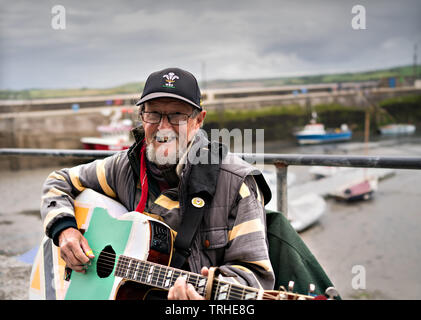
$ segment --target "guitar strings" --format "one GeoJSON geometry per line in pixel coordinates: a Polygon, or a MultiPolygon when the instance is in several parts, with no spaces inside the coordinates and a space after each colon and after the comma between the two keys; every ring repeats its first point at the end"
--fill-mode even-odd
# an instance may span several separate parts
{"type": "MultiPolygon", "coordinates": [[[[244,291],[244,289],[240,289],[235,287],[231,287],[231,289],[229,293],[229,297],[234,298],[240,299],[244,299],[246,293],[249,293],[253,290],[248,289],[249,292],[244,291]]],[[[158,281],[163,281],[165,278],[166,280],[165,273],[163,274],[159,273],[157,276],[153,275],[151,280],[149,280],[149,283],[153,284],[154,281],[158,286],[158,281]]],[[[192,276],[196,278],[197,279],[187,279],[188,282],[197,286],[198,280],[200,279],[200,275],[195,275],[197,274],[190,273],[190,277],[192,276]]],[[[219,289],[219,288],[222,284],[223,283],[219,280],[215,287],[214,285],[211,292],[216,293],[219,289]]],[[[141,266],[141,269],[140,267],[142,273],[147,270],[146,266],[141,266]]],[[[271,299],[274,299],[273,295],[266,295],[266,294],[263,296],[271,299]]],[[[142,276],[139,277],[133,278],[137,280],[142,280],[142,276]]],[[[174,276],[173,277],[172,275],[171,280],[172,285],[175,281],[173,280],[174,276]]],[[[179,271],[177,272],[181,275],[183,272],[179,271]]],[[[133,268],[128,267],[129,270],[133,268]]],[[[177,277],[179,276],[175,274],[176,278],[177,277]]],[[[232,284],[230,283],[226,283],[230,285],[232,284]]],[[[127,267],[127,262],[126,265],[127,267]]],[[[256,296],[257,298],[257,293],[256,296]]]]}
{"type": "MultiPolygon", "coordinates": [[[[120,261],[120,264],[127,268],[127,270],[134,274],[137,272],[143,273],[139,277],[135,277],[134,280],[141,281],[144,273],[148,271],[147,267],[143,260],[136,260],[136,265],[130,266],[130,261],[120,261]]],[[[225,283],[231,285],[231,288],[229,292],[229,297],[244,298],[246,295],[246,290],[248,290],[247,294],[248,293],[256,293],[257,298],[257,290],[253,288],[248,289],[248,288],[243,289],[234,287],[237,285],[227,282],[225,283]]],[[[142,282],[147,283],[152,283],[154,282],[158,287],[158,281],[163,282],[167,278],[165,273],[161,275],[161,270],[162,268],[166,269],[170,267],[163,265],[156,264],[156,266],[160,268],[160,270],[158,274],[155,273],[151,274],[151,279],[147,282],[146,281],[147,275],[144,276],[145,280],[142,282]]],[[[190,273],[188,272],[189,279],[187,281],[192,284],[197,284],[200,278],[200,274],[190,273]],[[197,279],[190,279],[191,277],[195,277],[197,279]]],[[[114,264],[115,259],[113,257],[113,261],[111,264],[107,264],[101,263],[107,267],[106,271],[112,271],[114,268],[115,262],[114,264]]],[[[216,285],[217,286],[213,286],[212,291],[213,293],[217,292],[222,283],[220,279],[216,285]]],[[[277,299],[272,295],[264,293],[262,298],[271,299],[277,299]]],[[[183,271],[178,271],[174,269],[175,273],[183,274],[183,271]]],[[[114,257],[117,255],[111,253],[109,255],[114,257]]],[[[171,284],[174,283],[172,275],[171,280],[171,284]]],[[[159,287],[163,287],[162,285],[159,287]]]]}
{"type": "MultiPolygon", "coordinates": [[[[131,274],[128,278],[130,280],[140,281],[142,283],[151,285],[155,285],[159,287],[168,289],[167,286],[158,285],[158,282],[161,283],[166,279],[165,274],[161,274],[161,271],[159,271],[158,275],[153,273],[148,281],[146,281],[148,268],[144,265],[136,266],[133,268],[127,265],[129,263],[123,263],[124,266],[127,267],[127,270],[134,274],[141,271],[142,275],[134,277],[133,278],[131,274]]],[[[229,293],[229,297],[233,298],[242,299],[246,296],[246,291],[232,287],[229,293]]],[[[188,283],[195,284],[197,287],[198,280],[200,279],[200,275],[190,273],[189,279],[187,279],[188,283]],[[190,279],[192,275],[195,279],[190,279]]],[[[212,289],[212,293],[218,292],[221,282],[219,281],[212,289]]],[[[267,299],[275,299],[274,295],[269,295],[264,293],[263,297],[267,299]]],[[[178,275],[175,274],[171,278],[171,284],[173,285],[175,281],[173,280],[175,275],[178,279],[178,275]]],[[[184,272],[180,271],[175,271],[181,275],[184,272]]],[[[253,290],[248,289],[249,292],[253,290]]],[[[231,284],[232,283],[226,283],[231,284]]]]}
{"type": "MultiPolygon", "coordinates": [[[[136,269],[140,269],[139,270],[142,274],[146,271],[147,273],[148,269],[147,267],[144,263],[144,261],[139,260],[140,264],[138,267],[138,265],[134,266],[129,266],[129,262],[123,261],[123,265],[130,271],[134,274],[136,271],[136,269]]],[[[190,278],[186,280],[193,284],[197,284],[197,283],[202,276],[198,274],[186,272],[189,277],[190,278]],[[191,280],[190,277],[194,277],[196,279],[191,280]]],[[[158,274],[152,274],[152,280],[149,281],[152,282],[156,281],[156,284],[159,280],[160,282],[166,279],[166,273],[162,274],[161,275],[161,271],[160,270],[158,274]]],[[[244,290],[235,288],[236,287],[232,287],[231,292],[240,294],[240,296],[243,296],[244,290]]],[[[169,268],[163,265],[157,265],[161,270],[162,268],[166,269],[169,268]]],[[[174,271],[175,273],[179,273],[181,276],[183,273],[183,271],[177,271],[175,268],[174,271]]],[[[174,277],[173,275],[172,278],[174,277]]],[[[232,283],[227,283],[230,284],[232,283]]]]}
{"type": "MultiPolygon", "coordinates": [[[[104,257],[96,262],[101,265],[104,271],[113,271],[115,264],[116,254],[107,252],[101,252],[101,255],[108,256],[108,259],[104,257]]],[[[127,268],[127,270],[134,274],[137,272],[141,272],[143,274],[147,271],[147,266],[145,265],[143,260],[136,260],[136,265],[133,270],[133,266],[130,266],[130,261],[120,261],[120,264],[127,268]]],[[[225,283],[231,285],[231,288],[229,292],[230,296],[234,296],[244,298],[247,290],[250,291],[247,293],[256,293],[256,297],[258,290],[253,288],[236,288],[235,285],[229,282],[225,283]]],[[[161,275],[161,271],[156,275],[155,273],[151,274],[151,278],[149,281],[150,283],[155,282],[158,286],[158,281],[161,282],[166,279],[165,274],[161,275]]],[[[189,283],[197,285],[198,280],[200,279],[200,275],[193,273],[187,272],[189,279],[191,276],[196,277],[196,280],[191,281],[187,280],[189,283]]],[[[213,292],[217,292],[221,283],[220,279],[216,285],[217,286],[213,286],[213,292]]],[[[273,295],[271,295],[264,293],[263,297],[270,299],[275,299],[273,295]]],[[[164,265],[155,264],[161,269],[164,268],[171,268],[164,265]]],[[[177,269],[173,269],[175,273],[183,274],[183,271],[177,271],[177,269]]],[[[136,280],[141,281],[142,275],[136,280]]],[[[174,282],[171,278],[171,282],[174,283],[174,282]]],[[[146,275],[145,280],[146,282],[146,275]]]]}
{"type": "MultiPolygon", "coordinates": [[[[121,261],[120,264],[127,268],[127,270],[134,274],[137,272],[143,273],[138,277],[133,278],[136,280],[141,280],[143,275],[149,270],[142,260],[137,260],[137,264],[134,266],[129,266],[129,262],[121,261]]],[[[162,274],[160,270],[158,274],[152,274],[149,283],[155,282],[157,286],[159,282],[163,282],[166,278],[166,273],[162,274]]],[[[231,287],[230,296],[234,297],[235,296],[244,298],[246,292],[242,289],[238,289],[234,287],[231,287]]],[[[188,282],[192,284],[197,284],[201,276],[202,275],[191,273],[186,273],[189,277],[188,282]],[[193,277],[194,279],[190,279],[193,277]]],[[[108,271],[113,270],[115,263],[108,264],[104,263],[99,263],[102,261],[98,261],[97,264],[101,264],[102,266],[106,266],[108,271]]],[[[214,286],[213,291],[216,292],[221,284],[217,282],[217,286],[214,286]]],[[[176,273],[183,274],[183,271],[174,270],[175,274],[178,277],[176,273]]],[[[157,265],[160,269],[169,267],[162,265],[157,265]]],[[[173,285],[174,281],[173,282],[174,275],[171,278],[171,282],[173,285]]],[[[146,281],[147,276],[144,276],[146,281]]],[[[113,253],[112,256],[116,256],[113,253]]]]}
{"type": "MultiPolygon", "coordinates": [[[[116,265],[117,254],[103,251],[102,252],[94,251],[92,252],[100,253],[103,259],[96,261],[99,266],[100,264],[103,271],[112,271],[116,265]]],[[[229,297],[244,298],[246,295],[246,290],[248,290],[247,294],[248,293],[256,293],[256,298],[259,290],[254,288],[237,288],[235,284],[228,282],[224,283],[231,286],[229,293],[229,297]]],[[[125,267],[133,274],[137,272],[143,273],[148,270],[144,260],[134,260],[137,262],[135,268],[129,265],[130,262],[126,261],[120,261],[120,264],[125,267]]],[[[155,282],[156,286],[160,282],[164,281],[167,277],[160,270],[158,274],[153,273],[151,276],[150,283],[155,282]]],[[[166,269],[171,268],[174,273],[179,273],[179,277],[183,274],[182,270],[178,271],[177,269],[173,268],[163,265],[147,262],[157,267],[166,269]]],[[[187,283],[196,284],[196,286],[201,275],[189,272],[186,272],[189,278],[192,276],[198,278],[194,281],[188,281],[191,279],[187,279],[187,283]]],[[[221,285],[222,280],[218,280],[215,286],[212,286],[212,293],[216,293],[221,285]]],[[[274,300],[276,299],[276,297],[267,293],[263,293],[263,298],[274,300]]],[[[140,277],[136,277],[136,280],[141,281],[142,275],[140,277]]],[[[171,284],[175,283],[172,275],[171,280],[171,284]]],[[[145,280],[146,282],[146,275],[145,280]]],[[[288,294],[287,292],[284,293],[288,294]]]]}

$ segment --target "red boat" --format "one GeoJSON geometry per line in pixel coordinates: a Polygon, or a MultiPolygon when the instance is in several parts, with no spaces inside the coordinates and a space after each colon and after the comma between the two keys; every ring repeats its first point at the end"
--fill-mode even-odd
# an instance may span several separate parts
{"type": "Polygon", "coordinates": [[[116,117],[113,119],[109,125],[98,126],[96,130],[100,133],[100,137],[85,137],[81,138],[84,149],[93,150],[108,150],[119,151],[127,149],[132,145],[134,141],[130,131],[133,129],[133,124],[132,120],[124,117],[127,117],[126,113],[130,115],[130,110],[122,109],[122,113],[118,112],[116,117]]]}
{"type": "Polygon", "coordinates": [[[337,199],[348,201],[367,200],[372,198],[374,193],[378,187],[378,179],[375,177],[368,177],[348,184],[342,187],[338,191],[329,194],[337,199]]]}

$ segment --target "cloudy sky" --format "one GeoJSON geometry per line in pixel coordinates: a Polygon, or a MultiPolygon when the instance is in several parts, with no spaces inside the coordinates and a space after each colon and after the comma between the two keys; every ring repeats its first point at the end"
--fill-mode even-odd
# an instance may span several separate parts
{"type": "Polygon", "coordinates": [[[257,78],[368,70],[409,64],[413,64],[414,44],[418,44],[418,62],[421,63],[421,1],[417,0],[309,0],[305,1],[263,0],[187,0],[150,0],[95,1],[57,0],[22,1],[0,0],[0,89],[94,87],[108,87],[135,81],[144,81],[149,73],[166,67],[173,66],[184,68],[196,74],[198,80],[257,78]],[[356,4],[363,5],[366,11],[366,30],[354,30],[351,23],[355,15],[351,11],[356,4]],[[58,13],[51,13],[54,5],[62,5],[65,10],[65,29],[53,29],[52,20],[57,21],[58,13]]]}

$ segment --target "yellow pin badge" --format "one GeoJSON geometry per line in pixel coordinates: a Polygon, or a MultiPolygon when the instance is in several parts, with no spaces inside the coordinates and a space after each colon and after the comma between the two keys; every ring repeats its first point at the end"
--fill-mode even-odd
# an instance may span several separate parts
{"type": "Polygon", "coordinates": [[[192,202],[192,205],[198,208],[200,208],[204,206],[205,204],[205,202],[202,198],[198,197],[194,197],[191,202],[192,202]]]}

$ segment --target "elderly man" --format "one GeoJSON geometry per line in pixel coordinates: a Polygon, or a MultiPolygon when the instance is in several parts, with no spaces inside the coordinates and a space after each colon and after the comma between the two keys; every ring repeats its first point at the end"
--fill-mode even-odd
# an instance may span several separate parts
{"type": "MultiPolygon", "coordinates": [[[[150,74],[139,102],[142,126],[134,130],[135,142],[131,148],[107,158],[72,168],[55,171],[47,179],[44,185],[41,212],[46,233],[61,249],[61,255],[68,267],[78,272],[84,272],[84,266],[94,257],[87,241],[78,230],[74,215],[74,199],[84,189],[89,188],[115,199],[121,203],[130,211],[149,214],[164,222],[177,232],[173,262],[177,267],[207,276],[210,267],[218,267],[218,277],[228,281],[258,288],[273,289],[274,275],[269,258],[265,224],[264,202],[268,202],[271,196],[270,191],[261,173],[244,161],[225,151],[223,146],[216,142],[209,142],[200,129],[207,113],[201,108],[201,95],[197,81],[191,73],[178,68],[169,68],[150,74]],[[202,212],[197,227],[193,227],[191,214],[194,210],[202,212]],[[217,164],[205,160],[216,154],[219,160],[217,164]],[[182,246],[182,239],[189,239],[187,248],[182,246]]],[[[168,292],[168,299],[204,299],[184,278],[179,278],[168,292]]]]}

